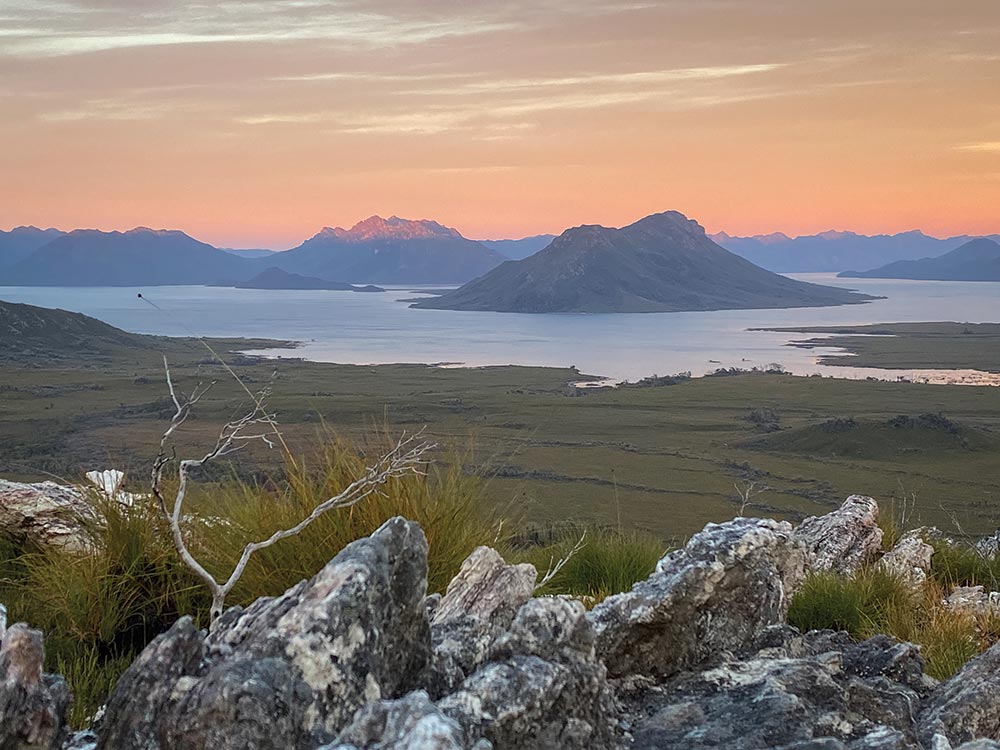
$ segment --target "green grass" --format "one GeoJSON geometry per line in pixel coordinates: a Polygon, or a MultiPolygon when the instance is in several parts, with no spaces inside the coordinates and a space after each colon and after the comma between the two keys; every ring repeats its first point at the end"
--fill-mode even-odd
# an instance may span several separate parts
{"type": "Polygon", "coordinates": [[[940,540],[931,540],[934,550],[930,575],[944,586],[971,586],[982,585],[992,590],[1000,589],[1000,559],[985,555],[974,547],[959,543],[950,543],[940,540]]]}
{"type": "Polygon", "coordinates": [[[581,597],[592,606],[610,595],[629,590],[633,584],[648,577],[667,548],[660,539],[645,533],[592,529],[578,533],[567,531],[563,533],[564,538],[552,544],[513,554],[513,559],[533,563],[541,577],[559,561],[568,558],[566,562],[539,593],[546,594],[563,594],[581,597]]]}
{"type": "Polygon", "coordinates": [[[788,622],[803,631],[827,629],[842,630],[859,639],[885,634],[920,645],[927,673],[938,679],[948,679],[968,661],[995,643],[1000,633],[996,616],[977,615],[949,610],[942,606],[944,590],[934,578],[914,589],[898,578],[877,569],[865,569],[852,578],[830,573],[812,573],[792,599],[788,615],[788,622]]]}

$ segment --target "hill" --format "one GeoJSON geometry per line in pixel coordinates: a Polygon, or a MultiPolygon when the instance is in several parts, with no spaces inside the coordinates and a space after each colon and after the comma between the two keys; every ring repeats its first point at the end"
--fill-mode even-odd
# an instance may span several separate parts
{"type": "Polygon", "coordinates": [[[296,290],[323,290],[369,292],[383,292],[386,290],[370,285],[361,287],[342,282],[331,281],[287,272],[275,267],[271,267],[246,281],[235,284],[235,288],[250,289],[296,290]]]}
{"type": "Polygon", "coordinates": [[[838,274],[842,278],[883,278],[927,280],[976,281],[1000,281],[1000,243],[986,238],[981,238],[970,241],[951,251],[937,257],[931,257],[918,260],[900,261],[864,272],[848,271],[838,274]]]}
{"type": "Polygon", "coordinates": [[[478,241],[483,245],[498,252],[506,258],[512,260],[521,260],[532,255],[546,247],[557,235],[543,234],[518,239],[484,240],[478,241]]]}
{"type": "Polygon", "coordinates": [[[911,231],[897,234],[868,236],[851,232],[830,231],[817,234],[792,238],[782,233],[744,237],[734,237],[722,232],[711,236],[718,244],[762,267],[779,273],[820,272],[838,272],[856,268],[871,268],[898,261],[940,255],[958,247],[973,238],[962,236],[940,239],[929,236],[919,231],[911,231]]]}
{"type": "Polygon", "coordinates": [[[198,241],[181,232],[137,228],[126,232],[104,232],[96,230],[76,230],[57,238],[35,250],[4,272],[8,283],[14,285],[43,286],[141,286],[222,283],[247,278],[255,270],[250,262],[198,241]]]}
{"type": "Polygon", "coordinates": [[[862,302],[872,298],[845,290],[798,282],[760,268],[714,244],[701,226],[676,211],[652,215],[624,228],[614,229],[591,225],[567,230],[542,251],[522,261],[512,261],[448,294],[414,303],[414,307],[429,309],[484,310],[507,312],[668,312],[672,311],[823,306],[862,302]]]}
{"type": "Polygon", "coordinates": [[[348,229],[326,228],[297,248],[256,261],[259,267],[276,266],[286,271],[329,280],[356,283],[415,284],[459,284],[481,275],[506,260],[497,252],[464,237],[455,230],[429,220],[411,221],[392,216],[388,219],[372,216],[348,229]]]}
{"type": "Polygon", "coordinates": [[[8,231],[0,231],[0,269],[12,266],[28,256],[37,249],[65,233],[56,229],[42,229],[32,226],[21,226],[8,231]]]}

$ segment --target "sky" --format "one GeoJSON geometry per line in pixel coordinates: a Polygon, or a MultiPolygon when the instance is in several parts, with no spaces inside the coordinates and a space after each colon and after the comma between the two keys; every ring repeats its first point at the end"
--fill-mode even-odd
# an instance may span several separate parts
{"type": "Polygon", "coordinates": [[[435,219],[473,238],[520,237],[592,222],[618,227],[655,211],[678,209],[713,231],[802,234],[831,229],[889,233],[919,228],[936,235],[1000,233],[1000,3],[995,0],[536,0],[517,2],[465,0],[232,0],[189,2],[146,0],[0,0],[0,229],[25,224],[64,228],[177,228],[219,246],[287,248],[327,226],[348,226],[372,214],[435,219]]]}

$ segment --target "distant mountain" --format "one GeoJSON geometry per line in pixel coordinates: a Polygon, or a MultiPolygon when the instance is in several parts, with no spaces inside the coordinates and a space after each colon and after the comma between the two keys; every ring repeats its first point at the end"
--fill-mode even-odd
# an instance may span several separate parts
{"type": "Polygon", "coordinates": [[[543,250],[525,260],[509,262],[454,291],[413,304],[416,308],[518,312],[645,312],[817,306],[859,303],[873,298],[846,290],[804,283],[766,271],[729,252],[709,239],[699,224],[674,211],[652,215],[618,230],[592,225],[568,229],[543,250]]]}
{"type": "Polygon", "coordinates": [[[736,237],[723,233],[712,235],[712,239],[725,248],[768,270],[784,273],[809,272],[838,272],[850,269],[870,268],[901,260],[909,260],[942,254],[958,247],[973,238],[966,236],[958,236],[945,239],[934,238],[919,231],[911,231],[898,234],[869,236],[848,232],[829,231],[814,235],[791,238],[781,233],[748,237],[736,237]]]}
{"type": "Polygon", "coordinates": [[[287,272],[275,267],[270,267],[247,281],[235,284],[235,288],[252,289],[293,290],[326,290],[368,292],[384,292],[385,290],[374,285],[357,286],[342,282],[331,281],[287,272]]]}
{"type": "Polygon", "coordinates": [[[412,284],[461,284],[486,272],[506,260],[503,256],[479,243],[465,238],[455,230],[429,220],[411,221],[392,216],[388,220],[374,215],[347,230],[340,228],[326,228],[296,248],[255,261],[259,266],[276,266],[286,271],[331,280],[355,283],[412,284]]]}
{"type": "Polygon", "coordinates": [[[557,235],[543,234],[519,239],[479,240],[480,243],[489,248],[496,251],[509,260],[521,260],[534,254],[548,245],[557,235]]]}
{"type": "Polygon", "coordinates": [[[891,263],[876,269],[862,272],[848,271],[838,274],[841,278],[882,278],[932,280],[978,281],[1000,281],[1000,243],[990,239],[983,238],[970,241],[941,256],[891,263]]]}
{"type": "Polygon", "coordinates": [[[137,286],[230,283],[250,276],[255,271],[251,260],[239,258],[194,239],[180,231],[164,231],[139,228],[124,232],[105,232],[94,230],[76,230],[52,240],[4,271],[6,283],[14,285],[57,286],[137,286]]]}
{"type": "MultiPolygon", "coordinates": [[[[42,229],[32,226],[21,226],[6,232],[0,230],[0,269],[10,267],[29,255],[35,250],[65,233],[56,229],[42,229]]],[[[5,279],[0,279],[1,284],[5,279]]]]}
{"type": "Polygon", "coordinates": [[[265,258],[275,254],[276,251],[268,249],[253,249],[231,248],[217,248],[238,257],[249,258],[265,258]]]}

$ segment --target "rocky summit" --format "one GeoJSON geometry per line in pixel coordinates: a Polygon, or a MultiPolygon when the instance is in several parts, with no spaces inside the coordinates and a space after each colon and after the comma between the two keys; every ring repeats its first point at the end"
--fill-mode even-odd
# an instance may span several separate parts
{"type": "Polygon", "coordinates": [[[839,509],[801,524],[746,518],[710,525],[660,561],[655,572],[628,592],[610,597],[588,612],[578,600],[534,596],[537,574],[532,565],[509,565],[496,551],[482,546],[471,554],[443,595],[427,596],[427,542],[419,525],[398,517],[344,549],[317,574],[279,596],[228,610],[205,632],[185,617],[151,643],[126,671],[89,731],[70,734],[65,716],[71,699],[63,678],[43,673],[43,636],[23,623],[0,631],[0,749],[5,750],[616,750],[1000,750],[1000,644],[973,659],[952,678],[940,683],[927,674],[919,647],[881,635],[859,642],[837,631],[800,632],[786,623],[789,602],[810,571],[838,575],[862,566],[881,565],[906,573],[927,568],[929,555],[909,534],[884,552],[874,499],[853,495],[839,509]]]}

